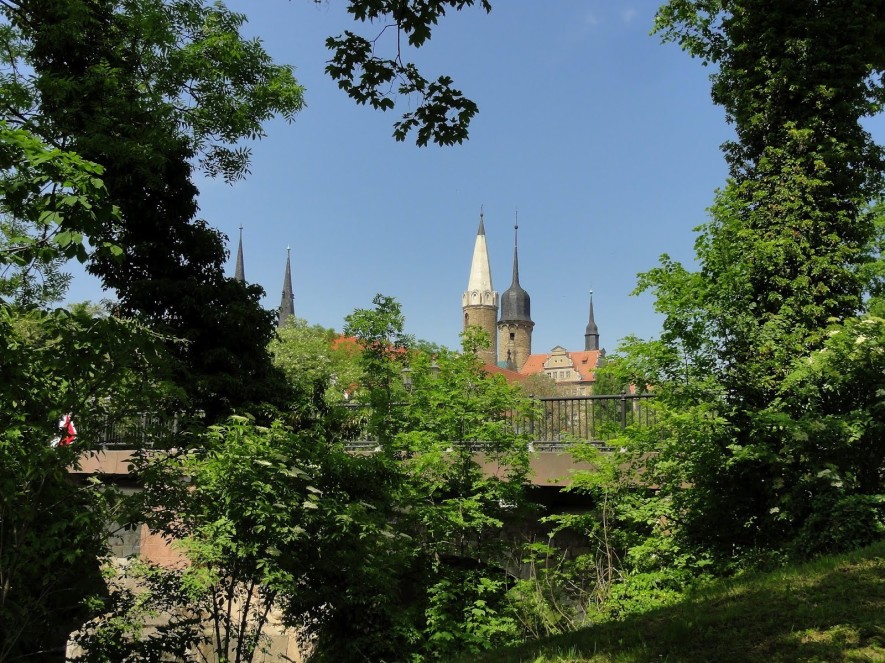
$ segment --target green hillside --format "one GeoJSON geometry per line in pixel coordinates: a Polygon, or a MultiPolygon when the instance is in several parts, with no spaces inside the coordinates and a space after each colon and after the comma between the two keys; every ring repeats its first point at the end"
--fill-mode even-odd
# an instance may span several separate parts
{"type": "Polygon", "coordinates": [[[825,558],[810,564],[723,582],[702,590],[683,603],[616,622],[605,623],[510,650],[496,651],[481,660],[490,662],[575,663],[701,662],[782,663],[801,661],[885,662],[885,542],[842,556],[825,558]]]}

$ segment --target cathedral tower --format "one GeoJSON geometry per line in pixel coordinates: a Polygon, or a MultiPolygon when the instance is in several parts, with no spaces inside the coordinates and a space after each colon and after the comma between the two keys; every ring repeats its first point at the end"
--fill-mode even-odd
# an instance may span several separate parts
{"type": "Polygon", "coordinates": [[[530,298],[527,292],[520,286],[518,264],[518,221],[514,228],[514,245],[513,274],[511,286],[501,295],[501,316],[497,326],[498,330],[498,364],[517,371],[521,368],[531,353],[531,340],[534,323],[531,319],[530,310],[530,298]]]}
{"type": "Polygon", "coordinates": [[[592,289],[590,292],[589,317],[588,325],[585,330],[585,351],[594,350],[599,350],[599,334],[597,326],[595,322],[593,308],[592,289]]]}
{"type": "Polygon", "coordinates": [[[470,326],[477,326],[486,331],[490,337],[491,347],[479,353],[480,359],[489,364],[495,364],[497,356],[496,328],[499,298],[493,287],[482,213],[481,211],[479,227],[476,238],[467,289],[462,296],[462,305],[464,329],[470,326]]]}
{"type": "Polygon", "coordinates": [[[287,247],[287,259],[285,271],[281,303],[279,313],[277,326],[282,327],[290,318],[294,316],[294,298],[291,275],[290,252],[290,247],[287,247]]]}

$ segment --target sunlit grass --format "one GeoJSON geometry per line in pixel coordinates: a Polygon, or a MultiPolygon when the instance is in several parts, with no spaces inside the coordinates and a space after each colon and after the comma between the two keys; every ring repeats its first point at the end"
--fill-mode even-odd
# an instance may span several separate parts
{"type": "Polygon", "coordinates": [[[509,663],[629,663],[652,662],[693,663],[709,662],[764,663],[820,662],[885,663],[885,542],[842,556],[824,558],[809,564],[713,584],[682,603],[616,622],[603,623],[579,631],[487,655],[482,661],[509,663]]]}

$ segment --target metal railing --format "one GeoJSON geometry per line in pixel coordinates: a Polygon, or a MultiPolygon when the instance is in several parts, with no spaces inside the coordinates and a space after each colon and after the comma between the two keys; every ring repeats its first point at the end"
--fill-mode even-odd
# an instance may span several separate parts
{"type": "MultiPolygon", "coordinates": [[[[533,399],[536,405],[530,415],[515,415],[508,418],[517,432],[526,434],[530,441],[536,445],[557,448],[581,441],[602,445],[619,436],[626,427],[631,425],[648,426],[655,422],[655,411],[650,405],[651,394],[621,394],[562,397],[545,397],[533,399]]],[[[97,425],[92,436],[98,446],[123,449],[151,447],[159,440],[166,440],[182,431],[185,422],[176,414],[142,413],[121,418],[110,418],[97,425]]],[[[338,426],[349,449],[373,449],[377,444],[370,432],[370,410],[367,404],[350,403],[341,406],[345,416],[338,426]]],[[[396,403],[394,409],[408,406],[404,403],[396,403]]],[[[473,444],[482,440],[460,440],[473,444]]]]}
{"type": "Polygon", "coordinates": [[[631,425],[648,426],[655,422],[655,412],[649,402],[653,396],[649,394],[619,394],[564,397],[547,397],[536,399],[538,405],[533,416],[517,418],[514,423],[518,430],[527,433],[533,441],[544,443],[559,443],[577,440],[592,442],[605,442],[619,436],[624,429],[631,425]]]}
{"type": "Polygon", "coordinates": [[[96,423],[92,431],[84,429],[84,434],[88,434],[101,448],[128,449],[150,448],[156,445],[158,441],[164,441],[181,432],[184,420],[178,413],[164,414],[148,412],[144,412],[123,416],[113,416],[102,419],[96,423]]]}
{"type": "MultiPolygon", "coordinates": [[[[511,415],[509,419],[515,430],[526,435],[536,447],[557,449],[576,442],[590,442],[604,447],[605,443],[619,436],[625,428],[632,425],[649,426],[655,422],[655,410],[650,406],[651,394],[618,394],[563,397],[544,397],[532,399],[537,404],[530,415],[511,415]]],[[[355,450],[373,448],[377,444],[369,429],[369,405],[351,403],[343,406],[347,412],[345,431],[348,448],[355,450]]],[[[473,444],[483,442],[480,440],[466,439],[460,441],[473,444]]],[[[407,404],[397,403],[394,408],[405,407],[407,404]]]]}

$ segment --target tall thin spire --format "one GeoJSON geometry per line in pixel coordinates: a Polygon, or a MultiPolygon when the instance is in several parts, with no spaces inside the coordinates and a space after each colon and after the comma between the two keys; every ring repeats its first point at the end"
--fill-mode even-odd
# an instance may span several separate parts
{"type": "Polygon", "coordinates": [[[294,297],[291,276],[291,258],[290,260],[291,249],[287,245],[287,258],[284,279],[281,304],[279,310],[278,327],[283,326],[290,318],[294,316],[294,297]]]}
{"type": "Polygon", "coordinates": [[[528,294],[521,286],[519,282],[518,249],[518,213],[514,227],[514,246],[512,283],[508,289],[501,297],[501,322],[509,322],[516,321],[531,322],[530,307],[530,298],[528,294]]]}
{"type": "Polygon", "coordinates": [[[234,279],[241,283],[245,283],[244,270],[243,245],[242,235],[243,227],[241,224],[239,230],[239,240],[236,261],[236,265],[234,279]]]}
{"type": "Polygon", "coordinates": [[[585,330],[585,350],[599,350],[599,335],[598,328],[595,322],[593,304],[593,290],[590,291],[589,316],[588,324],[585,330]]]}
{"type": "Polygon", "coordinates": [[[520,370],[531,353],[532,330],[534,326],[530,313],[531,305],[530,296],[521,286],[519,282],[518,251],[518,212],[517,210],[514,228],[513,276],[511,286],[501,295],[500,318],[497,326],[499,337],[499,345],[498,364],[514,370],[520,370]]]}
{"type": "MultiPolygon", "coordinates": [[[[467,290],[471,292],[491,292],[494,290],[492,282],[491,272],[484,226],[483,212],[481,210],[480,218],[471,266],[467,290]]],[[[495,305],[497,305],[497,295],[495,297],[495,305]]]]}

